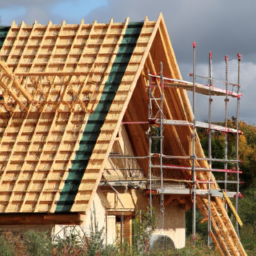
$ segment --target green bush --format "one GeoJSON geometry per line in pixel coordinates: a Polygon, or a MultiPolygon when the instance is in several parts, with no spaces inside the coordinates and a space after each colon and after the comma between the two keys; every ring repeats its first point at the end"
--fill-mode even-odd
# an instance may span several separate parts
{"type": "Polygon", "coordinates": [[[30,230],[25,233],[24,234],[24,241],[26,245],[27,249],[27,255],[30,256],[47,256],[51,255],[53,249],[53,245],[52,244],[51,239],[47,233],[46,232],[42,232],[30,230]]]}
{"type": "Polygon", "coordinates": [[[13,241],[8,240],[7,236],[3,234],[3,235],[0,236],[0,246],[1,250],[0,255],[3,256],[15,256],[15,247],[13,243],[11,242],[13,241]]]}

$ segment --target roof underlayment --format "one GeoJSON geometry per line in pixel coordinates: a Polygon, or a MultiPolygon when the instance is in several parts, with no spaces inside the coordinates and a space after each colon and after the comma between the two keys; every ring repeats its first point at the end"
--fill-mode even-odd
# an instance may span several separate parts
{"type": "Polygon", "coordinates": [[[11,27],[6,27],[0,26],[0,50],[4,42],[10,28],[11,27]]]}
{"type": "MultiPolygon", "coordinates": [[[[164,74],[175,79],[182,79],[179,70],[162,15],[161,14],[156,22],[146,19],[140,23],[130,23],[128,18],[124,23],[99,24],[95,22],[91,24],[69,25],[64,22],[60,25],[53,25],[50,21],[47,26],[38,24],[30,25],[23,23],[19,26],[13,23],[0,51],[0,85],[3,90],[4,101],[0,102],[0,213],[26,213],[87,212],[97,188],[109,154],[123,118],[129,121],[143,120],[147,118],[147,105],[144,97],[148,71],[154,75],[160,70],[160,61],[164,62],[164,74]]],[[[213,232],[211,236],[224,255],[246,255],[229,218],[220,198],[216,198],[211,204],[213,232]]],[[[192,111],[185,89],[169,88],[165,92],[165,106],[167,119],[192,121],[192,111]]],[[[165,128],[166,154],[171,153],[178,156],[189,155],[191,132],[190,126],[177,129],[171,125],[165,128]]],[[[133,148],[136,155],[147,155],[147,146],[141,135],[145,133],[143,125],[127,128],[132,144],[137,146],[133,148]]],[[[197,206],[207,218],[208,199],[197,198],[197,206]]],[[[196,139],[196,157],[204,157],[198,137],[196,139]]],[[[205,173],[197,172],[197,179],[202,180],[210,178],[205,173]]],[[[197,166],[208,168],[207,161],[197,161],[197,166]]],[[[188,160],[178,163],[184,166],[192,163],[188,160]]],[[[141,161],[140,166],[147,171],[146,162],[141,161]]],[[[183,171],[183,175],[189,175],[189,171],[183,171]]],[[[207,188],[202,184],[197,184],[201,188],[207,188]]]]}

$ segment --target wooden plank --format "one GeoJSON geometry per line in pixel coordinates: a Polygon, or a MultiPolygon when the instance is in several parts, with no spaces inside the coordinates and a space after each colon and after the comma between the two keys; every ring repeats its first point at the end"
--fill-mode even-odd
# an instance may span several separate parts
{"type": "Polygon", "coordinates": [[[243,224],[239,216],[236,211],[236,210],[233,205],[226,192],[223,192],[223,194],[225,198],[226,199],[229,206],[231,210],[237,221],[242,228],[243,224]]]}
{"type": "Polygon", "coordinates": [[[130,216],[126,216],[124,217],[123,230],[123,241],[126,241],[130,246],[132,243],[132,217],[130,216]]]}
{"type": "MultiPolygon", "coordinates": [[[[218,207],[219,207],[221,215],[223,216],[222,218],[225,224],[224,224],[228,229],[229,230],[229,234],[232,238],[234,242],[235,246],[239,251],[240,255],[244,255],[243,256],[247,255],[243,247],[239,238],[238,237],[229,217],[225,208],[224,207],[222,202],[220,198],[217,198],[215,199],[218,207]]],[[[237,255],[239,255],[238,253],[237,255]]]]}
{"type": "MultiPolygon", "coordinates": [[[[230,251],[228,247],[226,242],[225,241],[225,237],[222,236],[221,233],[219,226],[216,222],[216,218],[213,217],[213,215],[211,216],[212,226],[215,232],[218,236],[216,237],[218,238],[212,241],[216,242],[216,244],[221,254],[227,255],[231,255],[229,251],[230,251]],[[226,253],[222,252],[225,251],[226,253]]],[[[203,215],[204,216],[208,218],[208,211],[204,202],[200,197],[196,197],[198,198],[197,203],[197,207],[199,208],[203,215]]],[[[210,206],[214,208],[214,204],[212,201],[210,206]]]]}
{"type": "Polygon", "coordinates": [[[29,213],[31,214],[1,214],[0,223],[1,226],[16,225],[82,225],[85,219],[84,215],[75,213],[69,214],[33,214],[29,213]]]}
{"type": "Polygon", "coordinates": [[[210,234],[210,238],[211,237],[213,241],[216,245],[219,251],[222,256],[226,256],[225,255],[221,247],[220,246],[220,245],[217,239],[211,230],[210,234]]]}
{"type": "Polygon", "coordinates": [[[227,244],[230,251],[231,249],[232,253],[231,255],[238,255],[238,252],[233,240],[231,236],[230,237],[230,232],[225,225],[223,221],[223,219],[218,212],[216,208],[213,208],[212,211],[212,213],[216,222],[219,223],[220,231],[220,232],[224,238],[225,236],[225,241],[227,244]]]}
{"type": "Polygon", "coordinates": [[[130,209],[123,209],[121,210],[111,209],[107,211],[108,216],[109,215],[113,215],[120,216],[122,215],[127,216],[135,216],[135,211],[134,211],[130,209]]]}

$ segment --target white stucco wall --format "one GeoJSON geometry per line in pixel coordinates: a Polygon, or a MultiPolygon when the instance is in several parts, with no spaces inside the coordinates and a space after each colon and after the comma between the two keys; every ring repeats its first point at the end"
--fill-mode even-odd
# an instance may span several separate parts
{"type": "Polygon", "coordinates": [[[107,241],[106,241],[108,245],[115,244],[116,242],[116,216],[112,215],[108,216],[107,217],[107,231],[106,238],[107,236],[107,241]]]}

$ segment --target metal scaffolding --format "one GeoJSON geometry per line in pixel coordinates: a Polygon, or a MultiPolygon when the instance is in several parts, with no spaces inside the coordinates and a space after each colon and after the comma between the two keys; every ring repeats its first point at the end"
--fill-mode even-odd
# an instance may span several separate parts
{"type": "MultiPolygon", "coordinates": [[[[160,125],[160,129],[161,133],[159,138],[161,143],[160,146],[160,165],[151,165],[151,157],[152,153],[150,151],[149,177],[151,185],[151,172],[152,168],[160,168],[161,172],[161,188],[159,191],[161,195],[161,208],[164,216],[163,200],[166,189],[164,189],[163,169],[191,170],[192,178],[190,182],[191,186],[190,192],[193,196],[192,223],[192,243],[194,243],[196,236],[196,195],[200,194],[197,187],[196,174],[197,171],[214,172],[224,172],[225,176],[224,181],[218,181],[225,184],[223,192],[227,192],[228,177],[228,173],[237,173],[237,180],[232,182],[237,186],[236,192],[230,193],[230,197],[236,195],[236,212],[238,212],[239,188],[239,175],[241,172],[239,169],[238,151],[239,143],[239,135],[243,133],[239,129],[239,104],[241,95],[240,90],[240,67],[241,55],[238,53],[238,80],[237,84],[229,83],[228,78],[228,57],[225,55],[226,73],[226,81],[216,81],[225,83],[225,90],[220,89],[213,86],[212,82],[215,81],[212,77],[212,53],[209,54],[209,77],[205,77],[196,75],[196,68],[195,55],[196,44],[193,42],[193,73],[189,75],[193,76],[193,83],[165,77],[163,75],[161,66],[160,76],[149,74],[149,92],[150,102],[153,100],[158,108],[158,112],[160,113],[160,120],[156,118],[152,118],[152,104],[149,104],[150,108],[149,121],[160,125]],[[192,154],[186,158],[191,160],[192,164],[190,167],[186,166],[162,165],[163,153],[163,133],[164,125],[188,125],[192,127],[192,154]],[[164,115],[163,104],[164,89],[167,87],[179,87],[189,89],[193,94],[192,99],[193,119],[191,123],[183,120],[163,120],[164,115]],[[195,167],[196,160],[202,160],[196,156],[195,149],[196,127],[208,128],[208,158],[204,158],[204,160],[208,160],[209,168],[205,168],[195,167]],[[225,123],[224,127],[215,125],[211,123],[212,102],[213,101],[212,96],[225,96],[225,123]],[[209,110],[208,123],[205,123],[196,121],[196,93],[207,94],[206,90],[208,90],[209,102],[209,110]],[[216,130],[224,133],[225,137],[224,159],[212,159],[212,148],[211,144],[212,140],[211,133],[212,130],[216,130]],[[236,130],[228,127],[227,109],[230,96],[237,99],[236,130]],[[236,159],[228,159],[228,133],[236,133],[236,159]],[[151,88],[159,86],[160,84],[152,85],[152,78],[156,79],[160,79],[161,104],[159,104],[151,92],[151,88]],[[212,163],[214,161],[224,162],[224,169],[212,169],[212,163]],[[208,79],[209,85],[204,86],[196,83],[196,77],[208,79]],[[229,170],[227,164],[231,162],[236,162],[236,170],[229,170]],[[237,92],[232,92],[228,90],[228,85],[237,86],[237,92]]],[[[210,187],[211,181],[211,177],[206,183],[208,184],[208,233],[211,234],[211,209],[210,204],[212,191],[210,187]]],[[[149,135],[149,149],[151,150],[152,139],[149,135]]],[[[239,236],[239,232],[238,221],[236,219],[236,228],[239,236]]],[[[169,157],[178,159],[180,156],[167,156],[169,157]]],[[[209,235],[208,244],[209,246],[211,243],[211,239],[209,235]]],[[[150,184],[150,198],[152,197],[151,186],[150,184]]],[[[152,199],[150,199],[150,203],[152,204],[152,199]]],[[[185,159],[183,155],[181,159],[185,159]]]]}
{"type": "MultiPolygon", "coordinates": [[[[209,53],[209,73],[208,77],[202,76],[196,74],[196,44],[193,42],[193,73],[189,74],[194,78],[192,83],[187,81],[170,78],[163,76],[163,65],[161,62],[161,69],[159,75],[148,73],[148,83],[147,91],[149,100],[148,105],[148,121],[123,122],[124,125],[141,124],[148,124],[149,126],[147,133],[148,137],[148,150],[149,154],[145,156],[134,156],[113,154],[108,157],[111,159],[115,158],[128,159],[148,159],[148,182],[151,214],[152,212],[152,194],[160,195],[160,210],[162,217],[162,227],[164,230],[164,195],[173,194],[177,194],[175,190],[165,187],[165,182],[169,181],[185,183],[189,185],[189,189],[178,190],[185,195],[192,195],[193,206],[192,209],[192,244],[195,244],[196,236],[196,200],[197,196],[203,196],[208,198],[208,245],[211,245],[212,226],[211,221],[211,197],[236,197],[236,213],[238,213],[238,202],[241,195],[239,191],[239,186],[241,182],[238,175],[242,173],[239,168],[239,156],[238,152],[239,146],[239,137],[242,133],[239,129],[239,107],[241,94],[240,91],[240,69],[241,55],[237,53],[238,59],[238,80],[237,84],[228,82],[228,57],[225,55],[225,65],[226,81],[220,81],[212,78],[212,52],[209,53]],[[168,88],[178,88],[185,89],[192,92],[192,103],[193,117],[192,121],[184,120],[167,120],[164,108],[164,91],[168,88]],[[186,156],[164,155],[164,127],[167,125],[180,126],[187,126],[191,128],[191,141],[192,147],[191,154],[186,156]],[[225,96],[225,115],[224,126],[218,125],[212,123],[212,108],[213,96],[225,96]],[[209,96],[208,122],[204,122],[196,121],[196,93],[209,96]],[[203,128],[208,130],[208,157],[197,157],[195,148],[196,146],[197,127],[203,128]],[[212,158],[212,130],[219,131],[225,135],[225,142],[224,155],[223,159],[212,158]],[[230,96],[237,99],[236,122],[236,129],[228,127],[227,109],[230,96]],[[164,177],[164,170],[191,172],[191,179],[169,179],[164,177]],[[236,134],[236,159],[228,159],[228,133],[236,134]],[[185,160],[189,160],[191,164],[186,166],[174,164],[167,164],[164,159],[185,160]],[[212,172],[221,172],[225,175],[224,180],[216,180],[211,175],[212,172]],[[209,173],[208,178],[204,180],[197,179],[197,172],[209,173]],[[217,162],[224,163],[224,168],[220,169],[212,168],[212,162],[217,162]],[[196,84],[196,77],[208,80],[209,85],[196,84]],[[235,192],[227,192],[228,184],[235,184],[237,188],[235,192]],[[197,166],[197,161],[207,161],[209,167],[207,168],[197,166]],[[213,81],[225,84],[225,89],[221,89],[213,86],[213,81]],[[236,174],[236,180],[228,181],[228,174],[236,174]],[[228,169],[228,163],[234,163],[236,166],[236,170],[232,169],[228,169]],[[153,177],[152,171],[156,169],[159,170],[158,177],[153,177]],[[152,183],[160,180],[157,189],[152,187],[152,183]],[[158,89],[160,95],[154,96],[155,89],[158,89]],[[224,189],[219,188],[218,183],[223,183],[224,189]],[[204,189],[200,188],[200,184],[207,185],[204,189]],[[154,149],[156,142],[158,142],[158,150],[154,149]],[[158,164],[153,163],[153,159],[158,159],[158,164]],[[213,183],[217,189],[210,188],[213,183]],[[233,87],[230,92],[229,86],[233,87]],[[233,91],[236,86],[237,92],[233,91]]],[[[239,229],[238,222],[239,217],[236,217],[236,230],[239,237],[239,229]]]]}

